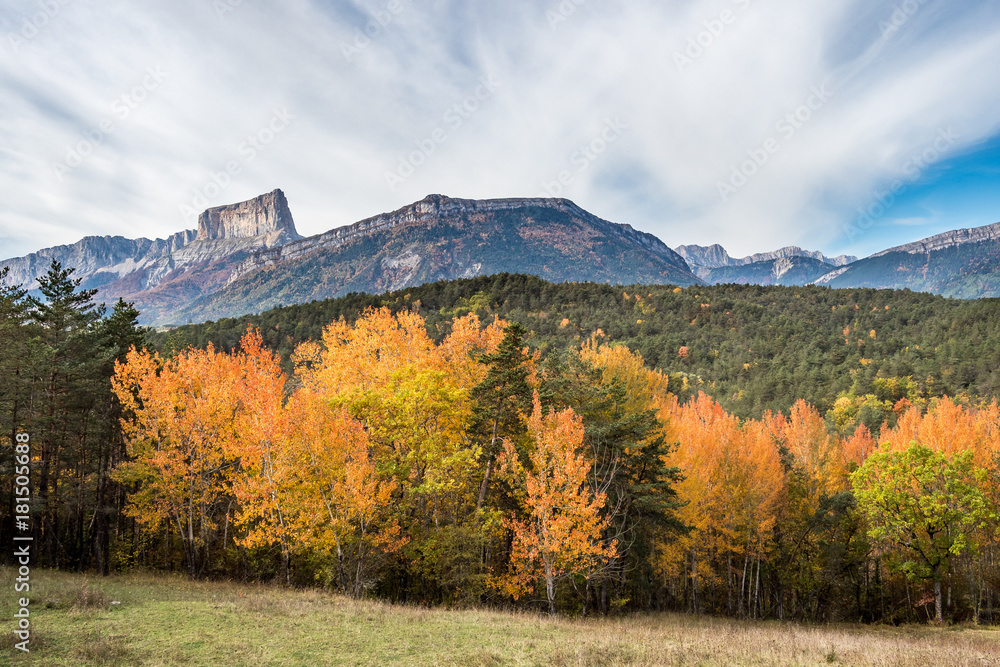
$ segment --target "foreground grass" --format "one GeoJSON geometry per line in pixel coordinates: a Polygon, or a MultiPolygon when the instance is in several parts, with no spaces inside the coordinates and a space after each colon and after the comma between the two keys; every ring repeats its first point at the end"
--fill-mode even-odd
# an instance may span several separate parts
{"type": "Polygon", "coordinates": [[[4,568],[0,615],[5,619],[0,664],[51,665],[338,665],[754,665],[949,666],[1000,665],[1000,630],[912,627],[808,626],[779,623],[755,623],[668,614],[634,616],[618,619],[558,620],[527,613],[431,610],[351,600],[321,592],[224,583],[193,583],[181,577],[139,574],[99,578],[40,570],[32,571],[32,642],[29,656],[14,649],[10,631],[14,611],[13,570],[4,568]]]}

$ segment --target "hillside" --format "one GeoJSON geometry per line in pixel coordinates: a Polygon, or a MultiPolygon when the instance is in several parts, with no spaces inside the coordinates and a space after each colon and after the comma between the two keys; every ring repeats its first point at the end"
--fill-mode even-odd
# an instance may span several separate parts
{"type": "Polygon", "coordinates": [[[906,289],[929,292],[955,298],[970,299],[1000,297],[1000,239],[988,239],[938,247],[917,246],[910,249],[892,249],[859,261],[820,279],[821,283],[836,287],[862,287],[906,289]]]}
{"type": "Polygon", "coordinates": [[[334,297],[357,291],[377,293],[440,280],[508,272],[531,273],[552,281],[590,281],[612,283],[700,284],[683,259],[655,236],[596,217],[565,199],[518,199],[466,200],[434,195],[400,209],[304,239],[297,233],[285,195],[277,190],[248,201],[209,209],[200,215],[197,228],[157,241],[89,237],[72,246],[63,246],[0,262],[10,268],[9,282],[33,287],[52,259],[74,269],[84,288],[99,288],[97,299],[109,304],[121,297],[137,306],[142,324],[184,323],[261,311],[274,306],[334,297]]]}
{"type": "Polygon", "coordinates": [[[444,319],[474,310],[484,317],[495,315],[523,323],[531,332],[530,344],[545,350],[560,350],[601,329],[609,340],[625,343],[653,365],[669,372],[700,376],[703,386],[692,377],[689,389],[700,386],[740,417],[759,417],[766,410],[786,410],[800,397],[826,412],[839,393],[855,387],[864,394],[877,376],[913,376],[929,395],[967,393],[983,396],[1000,396],[1000,300],[960,301],[922,293],[865,289],[841,290],[822,287],[697,286],[684,289],[660,286],[616,286],[572,283],[556,284],[521,275],[498,275],[428,284],[382,295],[352,294],[342,298],[274,309],[258,315],[223,320],[151,334],[151,342],[159,348],[212,343],[226,350],[236,345],[248,322],[260,327],[267,343],[287,358],[297,342],[319,338],[323,326],[342,316],[352,323],[366,307],[385,305],[395,311],[416,308],[426,318],[431,335],[440,339],[444,319]]]}

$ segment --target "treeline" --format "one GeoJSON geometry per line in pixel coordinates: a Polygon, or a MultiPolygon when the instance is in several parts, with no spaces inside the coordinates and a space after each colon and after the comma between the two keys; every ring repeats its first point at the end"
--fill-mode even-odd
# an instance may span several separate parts
{"type": "MultiPolygon", "coordinates": [[[[125,443],[121,435],[119,406],[110,389],[116,361],[123,359],[130,348],[145,345],[145,332],[137,326],[138,311],[120,300],[110,312],[92,302],[95,291],[79,290],[79,280],[72,278],[72,271],[54,262],[40,279],[39,296],[30,296],[21,287],[6,285],[7,268],[0,273],[0,441],[3,453],[0,463],[1,496],[3,504],[0,538],[7,545],[15,533],[13,443],[18,432],[29,433],[32,453],[31,522],[37,561],[40,565],[108,573],[114,560],[117,568],[124,563],[114,552],[122,535],[129,535],[135,524],[123,516],[127,489],[112,479],[111,473],[125,458],[125,443]]],[[[12,555],[8,552],[3,559],[9,563],[12,555]]]]}
{"type": "Polygon", "coordinates": [[[320,338],[323,326],[341,317],[352,323],[367,307],[388,307],[393,313],[415,308],[426,319],[429,335],[438,342],[448,331],[448,323],[453,316],[476,312],[484,321],[496,316],[526,326],[530,343],[545,354],[563,349],[601,329],[609,340],[626,344],[649,364],[706,391],[731,412],[741,418],[760,418],[767,410],[787,412],[799,398],[826,414],[842,392],[871,393],[876,377],[911,377],[928,396],[1000,396],[1000,303],[996,300],[960,301],[918,292],[863,289],[840,290],[821,287],[772,287],[729,285],[683,288],[644,285],[624,287],[586,283],[549,283],[532,276],[502,274],[424,285],[384,295],[353,294],[342,298],[274,309],[258,315],[188,326],[150,336],[151,345],[162,352],[213,343],[218,350],[234,350],[248,323],[260,329],[266,344],[282,356],[284,370],[291,372],[290,354],[299,343],[320,338]]]}
{"type": "Polygon", "coordinates": [[[189,349],[170,359],[146,352],[132,352],[116,374],[115,390],[125,406],[130,459],[116,475],[138,489],[126,512],[162,540],[146,557],[153,562],[181,557],[190,575],[230,574],[254,554],[250,576],[276,576],[300,584],[321,583],[347,593],[434,604],[530,604],[576,613],[663,609],[759,618],[903,622],[921,619],[994,622],[1000,581],[1000,405],[926,398],[910,379],[877,379],[871,395],[844,394],[826,416],[800,399],[786,414],[766,412],[760,419],[740,420],[703,393],[683,402],[670,389],[670,379],[624,346],[607,345],[599,333],[560,354],[543,355],[523,345],[523,327],[498,320],[484,326],[475,313],[455,318],[440,343],[432,341],[419,314],[370,308],[353,325],[342,320],[327,326],[320,341],[302,343],[292,355],[296,378],[288,383],[276,355],[263,349],[261,334],[251,329],[234,353],[189,349]]]}
{"type": "Polygon", "coordinates": [[[483,326],[474,314],[455,319],[440,345],[430,339],[420,315],[372,309],[353,325],[340,321],[326,327],[321,341],[304,343],[295,351],[296,379],[290,383],[256,331],[247,332],[235,353],[189,349],[171,358],[135,350],[117,370],[113,388],[123,405],[130,460],[117,470],[116,479],[137,489],[126,511],[159,540],[153,549],[139,543],[136,557],[154,563],[181,557],[188,574],[279,578],[288,583],[326,585],[355,596],[373,594],[404,601],[446,605],[541,599],[553,614],[558,606],[606,612],[630,599],[644,599],[655,578],[653,549],[683,527],[676,519],[678,470],[667,463],[668,446],[654,412],[629,395],[623,383],[605,378],[584,352],[546,362],[522,344],[523,328],[498,321],[483,326]]]}
{"type": "MultiPolygon", "coordinates": [[[[888,373],[906,332],[952,346],[948,364],[963,363],[970,350],[990,357],[992,304],[963,304],[921,295],[801,289],[643,287],[641,295],[600,285],[553,285],[519,275],[442,284],[381,297],[358,296],[296,308],[340,308],[313,336],[297,342],[281,321],[243,328],[237,340],[194,346],[196,335],[229,335],[209,326],[172,332],[147,349],[127,303],[105,314],[56,263],[42,279],[40,299],[8,286],[0,296],[3,356],[2,448],[9,452],[16,432],[32,436],[32,517],[42,565],[103,571],[138,567],[184,571],[191,576],[273,580],[413,603],[518,605],[575,614],[661,609],[757,618],[899,622],[933,619],[997,623],[1000,600],[1000,406],[968,392],[945,398],[951,371],[932,381],[888,373]],[[860,356],[844,384],[831,375],[813,387],[827,402],[781,399],[784,408],[745,417],[728,408],[754,399],[732,395],[711,373],[698,331],[730,339],[724,321],[761,337],[735,341],[734,353],[766,343],[779,350],[773,327],[796,328],[793,348],[833,323],[839,352],[860,356]],[[648,319],[680,322],[681,334],[654,369],[636,348],[668,330],[641,334],[648,319]],[[533,327],[499,317],[500,304],[533,327]],[[728,302],[720,296],[735,291],[745,300],[728,302]]],[[[5,497],[4,535],[12,535],[11,456],[0,467],[5,497]]]]}

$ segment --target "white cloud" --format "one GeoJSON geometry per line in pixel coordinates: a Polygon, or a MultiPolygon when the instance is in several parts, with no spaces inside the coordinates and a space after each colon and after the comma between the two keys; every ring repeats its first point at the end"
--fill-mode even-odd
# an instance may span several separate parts
{"type": "Polygon", "coordinates": [[[242,170],[208,205],[239,201],[278,187],[284,188],[302,234],[316,233],[403,205],[432,192],[464,197],[536,196],[567,171],[566,196],[603,217],[655,233],[669,244],[721,242],[736,256],[796,243],[830,251],[848,250],[843,231],[852,214],[946,126],[960,134],[955,151],[995,135],[1000,127],[1000,10],[991,3],[949,3],[945,0],[806,2],[767,0],[496,2],[478,0],[313,2],[297,0],[276,6],[226,0],[233,10],[220,15],[213,3],[193,0],[110,3],[64,0],[33,37],[14,49],[11,40],[38,11],[38,1],[0,0],[0,177],[5,185],[0,217],[0,255],[8,257],[93,234],[164,236],[195,223],[179,213],[234,160],[242,170]],[[773,138],[780,148],[725,202],[717,185],[773,138]],[[826,82],[836,92],[791,134],[775,125],[826,82]],[[115,125],[79,166],[58,177],[53,167],[107,119],[115,125]],[[403,183],[390,190],[385,178],[440,129],[445,137],[403,183]],[[266,127],[275,110],[286,109],[295,118],[250,160],[241,145],[266,127]],[[115,101],[142,86],[150,66],[168,74],[123,116],[115,101]],[[472,112],[447,116],[450,108],[474,96],[483,76],[501,82],[472,112]],[[603,148],[598,140],[609,118],[628,126],[603,148]],[[916,10],[897,16],[898,30],[884,30],[897,6],[916,10]],[[550,23],[559,6],[576,8],[563,22],[550,23]],[[602,152],[578,152],[593,141],[602,152]]]}

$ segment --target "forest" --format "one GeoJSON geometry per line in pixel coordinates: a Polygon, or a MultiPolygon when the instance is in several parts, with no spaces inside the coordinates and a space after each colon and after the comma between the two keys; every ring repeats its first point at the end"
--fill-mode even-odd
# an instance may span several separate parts
{"type": "MultiPolygon", "coordinates": [[[[963,302],[909,292],[738,286],[693,287],[554,284],[514,274],[432,284],[385,295],[357,295],[157,333],[139,328],[135,309],[120,301],[109,313],[60,265],[52,264],[36,297],[14,286],[0,292],[2,493],[6,510],[13,508],[13,444],[18,433],[31,434],[32,523],[40,566],[82,571],[145,569],[185,572],[189,577],[265,581],[424,605],[522,607],[577,616],[659,609],[748,618],[900,623],[917,621],[997,623],[1000,600],[1000,407],[997,403],[999,314],[995,301],[963,302]]],[[[15,528],[7,510],[0,531],[7,540],[15,528]]]]}

